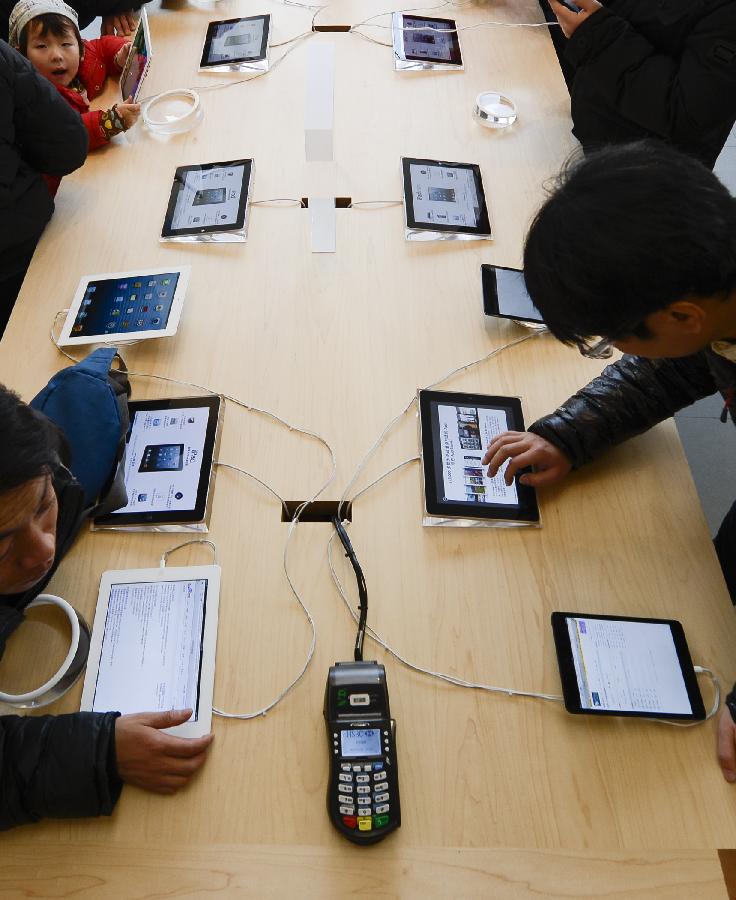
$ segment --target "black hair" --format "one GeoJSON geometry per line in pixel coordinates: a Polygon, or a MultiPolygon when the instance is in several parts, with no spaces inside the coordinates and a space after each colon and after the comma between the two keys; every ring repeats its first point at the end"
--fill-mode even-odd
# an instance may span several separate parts
{"type": "Polygon", "coordinates": [[[62,462],[68,458],[68,446],[61,432],[52,421],[26,404],[12,391],[0,385],[0,493],[14,489],[29,481],[48,474],[53,476],[62,462]]]}
{"type": "Polygon", "coordinates": [[[686,297],[726,299],[736,286],[736,200],[711,172],[699,162],[656,140],[608,147],[584,158],[573,158],[564,168],[551,195],[536,215],[528,233],[524,251],[524,275],[529,294],[553,334],[563,342],[580,346],[598,336],[615,340],[631,336],[652,337],[644,322],[648,315],[686,297]]]}
{"type": "Polygon", "coordinates": [[[74,33],[79,48],[80,58],[84,55],[84,47],[82,38],[78,28],[74,22],[66,16],[55,13],[45,13],[30,20],[24,27],[19,36],[19,50],[26,57],[31,24],[41,23],[40,37],[44,37],[48,32],[57,37],[64,37],[69,29],[74,33]]]}

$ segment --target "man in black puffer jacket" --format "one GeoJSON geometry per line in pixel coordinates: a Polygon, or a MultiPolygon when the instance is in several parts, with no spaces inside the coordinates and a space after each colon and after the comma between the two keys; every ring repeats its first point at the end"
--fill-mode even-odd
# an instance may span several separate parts
{"type": "Polygon", "coordinates": [[[38,74],[30,62],[0,40],[0,337],[4,330],[38,240],[54,209],[54,203],[40,172],[62,176],[81,166],[86,158],[88,138],[79,114],[69,106],[50,82],[38,74]]]}
{"type": "Polygon", "coordinates": [[[573,0],[580,10],[577,14],[556,0],[548,0],[565,36],[552,35],[570,91],[573,132],[587,152],[609,143],[621,143],[655,136],[698,158],[712,169],[736,119],[736,0],[614,0],[573,0]]]}
{"type": "MultiPolygon", "coordinates": [[[[526,285],[549,330],[559,339],[593,357],[609,356],[613,346],[626,354],[554,412],[531,425],[528,433],[504,432],[489,445],[483,459],[492,477],[508,459],[505,477],[509,484],[517,471],[533,465],[535,471],[519,476],[522,482],[537,486],[550,485],[618,443],[647,429],[683,407],[718,390],[725,400],[723,420],[736,415],[736,200],[702,164],[658,142],[641,142],[602,150],[567,168],[558,187],[536,216],[527,237],[524,258],[526,285]]],[[[736,781],[736,686],[729,696],[719,724],[719,758],[726,780],[736,781]]],[[[732,597],[736,603],[736,502],[715,537],[716,549],[732,597]]]]}

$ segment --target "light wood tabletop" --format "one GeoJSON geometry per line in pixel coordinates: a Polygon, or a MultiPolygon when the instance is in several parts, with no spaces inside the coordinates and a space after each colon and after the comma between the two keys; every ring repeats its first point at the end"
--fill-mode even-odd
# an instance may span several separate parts
{"type": "MultiPolygon", "coordinates": [[[[196,72],[207,21],[270,11],[274,44],[309,30],[314,11],[266,0],[256,7],[239,0],[204,5],[170,5],[149,15],[155,53],[144,95],[182,86],[200,89],[205,118],[193,132],[163,140],[137,127],[65,179],[0,348],[0,379],[30,399],[66,361],[48,337],[83,274],[188,264],[193,271],[177,336],[122,349],[128,368],[224,391],[323,437],[334,450],[338,470],[322,499],[337,500],[383,428],[409,404],[417,389],[527,334],[520,326],[483,317],[479,265],[519,265],[525,231],[551,179],[574,147],[565,88],[546,28],[480,27],[463,31],[464,73],[395,73],[391,50],[348,33],[321,33],[272,50],[272,61],[294,48],[270,73],[247,83],[201,90],[239,77],[196,72]],[[309,212],[295,202],[252,206],[246,244],[160,244],[159,236],[175,166],[247,157],[255,159],[254,201],[347,196],[355,202],[401,200],[400,155],[479,163],[491,209],[494,242],[407,244],[401,204],[337,210],[337,253],[310,253],[309,212]],[[304,113],[307,47],[329,41],[335,48],[334,162],[305,162],[304,113]],[[519,109],[518,123],[504,131],[483,130],[470,116],[474,97],[488,88],[510,94],[519,109]]],[[[317,650],[305,677],[272,713],[248,722],[215,719],[212,755],[196,780],[175,798],[163,798],[126,787],[111,819],[49,821],[3,834],[0,894],[11,898],[31,889],[60,896],[195,896],[216,891],[228,896],[326,896],[370,890],[375,896],[530,896],[726,897],[714,848],[736,846],[736,796],[715,764],[714,723],[678,729],[642,721],[571,717],[560,704],[461,689],[409,670],[368,640],[365,657],[386,662],[400,764],[403,827],[373,851],[355,849],[333,832],[324,808],[329,756],[321,707],[328,666],[351,656],[355,628],[331,580],[326,554],[331,526],[303,522],[296,529],[287,554],[290,575],[317,625],[317,650]]],[[[356,500],[349,532],[368,581],[371,626],[402,655],[420,666],[486,684],[559,694],[560,688],[549,617],[554,609],[664,617],[682,621],[695,662],[713,668],[729,688],[736,672],[736,623],[682,450],[671,421],[618,448],[539,497],[542,529],[423,529],[419,463],[410,461],[356,500]]],[[[275,697],[302,668],[310,630],[287,585],[282,562],[287,531],[278,500],[249,478],[221,468],[216,476],[211,530],[223,568],[215,704],[229,711],[256,711],[275,697]]],[[[442,388],[521,397],[527,424],[555,407],[602,368],[546,336],[534,336],[451,378],[442,388]]],[[[254,473],[286,500],[310,499],[330,475],[330,455],[319,441],[228,403],[219,458],[254,473]]],[[[177,534],[83,534],[49,586],[93,620],[100,575],[107,569],[155,566],[177,534]]],[[[56,652],[40,620],[17,632],[0,667],[3,683],[17,689],[38,680],[56,652]]],[[[401,416],[348,495],[418,452],[416,409],[401,416]]],[[[535,1],[428,10],[466,26],[487,21],[542,22],[535,1]]],[[[322,9],[317,24],[354,24],[391,6],[354,0],[322,9]]],[[[192,389],[135,375],[134,398],[188,396],[192,389]]],[[[358,603],[348,562],[335,547],[334,563],[354,607],[358,603]]],[[[175,564],[211,561],[205,548],[177,553],[175,564]]],[[[80,685],[49,711],[78,710],[80,685]]],[[[373,38],[390,41],[389,30],[364,29],[373,38]]]]}

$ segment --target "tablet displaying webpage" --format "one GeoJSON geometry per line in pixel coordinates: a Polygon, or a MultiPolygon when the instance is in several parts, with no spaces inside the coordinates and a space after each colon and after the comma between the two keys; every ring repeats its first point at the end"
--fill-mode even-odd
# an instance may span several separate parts
{"type": "Polygon", "coordinates": [[[592,709],[649,713],[692,714],[692,709],[671,629],[668,624],[568,617],[566,621],[582,709],[592,709]]]}
{"type": "Polygon", "coordinates": [[[403,15],[403,40],[404,54],[407,59],[422,60],[460,64],[461,60],[455,20],[429,19],[403,15]]]}
{"type": "Polygon", "coordinates": [[[171,221],[171,231],[177,231],[200,228],[225,227],[237,225],[239,216],[241,192],[247,190],[247,185],[244,181],[246,168],[244,164],[230,166],[218,166],[201,169],[196,167],[185,172],[183,183],[178,193],[171,221]]]}
{"type": "Polygon", "coordinates": [[[115,512],[116,516],[128,513],[149,513],[187,511],[196,509],[203,456],[211,410],[206,406],[155,410],[147,409],[135,411],[126,448],[124,481],[128,498],[127,506],[115,512]]]}
{"type": "Polygon", "coordinates": [[[414,221],[419,224],[477,228],[480,224],[483,201],[479,194],[474,172],[471,168],[462,168],[437,165],[411,163],[409,167],[414,221]]]}
{"type": "Polygon", "coordinates": [[[193,712],[190,721],[196,721],[199,713],[200,678],[208,580],[203,579],[112,584],[110,590],[99,665],[91,710],[99,712],[118,710],[121,714],[191,708],[193,712]]]}
{"type": "Polygon", "coordinates": [[[91,337],[118,333],[165,330],[167,326],[180,274],[175,272],[143,276],[127,276],[119,278],[91,280],[85,288],[84,295],[70,332],[71,337],[91,337]]]}
{"type": "Polygon", "coordinates": [[[263,59],[264,30],[267,19],[260,16],[232,21],[213,23],[208,34],[208,48],[203,64],[208,65],[226,62],[263,59]]]}
{"type": "Polygon", "coordinates": [[[515,481],[508,487],[502,479],[508,460],[493,479],[488,477],[487,468],[480,465],[484,450],[495,437],[511,427],[505,410],[472,406],[458,406],[436,403],[438,418],[438,434],[434,436],[440,447],[441,471],[437,473],[437,496],[440,502],[458,502],[470,505],[488,504],[519,505],[519,500],[515,481]]]}
{"type": "Polygon", "coordinates": [[[496,278],[498,310],[501,315],[526,319],[542,322],[542,317],[534,305],[526,289],[523,272],[516,270],[498,268],[494,269],[496,278]]]}

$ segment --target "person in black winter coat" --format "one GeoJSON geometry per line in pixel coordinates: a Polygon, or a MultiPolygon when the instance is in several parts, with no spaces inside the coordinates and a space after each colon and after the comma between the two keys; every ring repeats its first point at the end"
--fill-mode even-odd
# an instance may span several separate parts
{"type": "MultiPolygon", "coordinates": [[[[135,32],[136,22],[134,11],[141,8],[141,3],[128,0],[72,0],[69,4],[78,14],[78,26],[81,31],[92,23],[96,17],[103,17],[101,32],[104,35],[117,33],[122,36],[127,36],[135,32]]],[[[10,13],[18,0],[0,0],[0,39],[7,42],[10,13]]]]}
{"type": "MultiPolygon", "coordinates": [[[[736,200],[705,166],[660,142],[646,141],[604,149],[568,166],[557,188],[538,213],[527,236],[524,255],[526,286],[549,329],[558,339],[595,358],[610,354],[613,347],[626,354],[551,414],[532,424],[527,433],[507,432],[493,440],[482,457],[492,477],[508,461],[504,476],[508,484],[519,470],[532,466],[534,470],[519,477],[522,482],[539,487],[557,482],[610,447],[648,429],[694,401],[720,391],[724,398],[723,421],[736,421],[736,200]]],[[[736,783],[736,685],[720,717],[718,753],[725,780],[736,783]]],[[[736,601],[736,502],[726,517],[714,542],[732,598],[736,601]]]]}
{"type": "Polygon", "coordinates": [[[581,10],[576,14],[557,0],[548,0],[567,40],[564,48],[554,35],[563,71],[571,91],[572,130],[587,152],[609,143],[622,143],[655,136],[698,158],[712,169],[736,119],[736,1],[728,0],[605,0],[603,5],[595,0],[573,0],[581,10]]]}
{"type": "MultiPolygon", "coordinates": [[[[110,815],[125,782],[167,795],[181,788],[202,764],[213,736],[186,740],[161,731],[188,720],[191,710],[120,716],[117,712],[95,713],[88,712],[57,716],[0,716],[0,830],[43,818],[110,815]]],[[[25,607],[43,590],[72,543],[84,518],[84,491],[67,467],[69,460],[66,441],[58,428],[39,412],[34,411],[9,390],[0,386],[0,569],[0,656],[11,633],[21,624],[25,607]]]]}
{"type": "Polygon", "coordinates": [[[5,328],[38,240],[54,209],[54,204],[40,172],[63,176],[81,166],[86,158],[88,140],[86,130],[77,112],[70,108],[51,83],[36,72],[31,62],[0,40],[0,181],[0,337],[5,328]]]}

